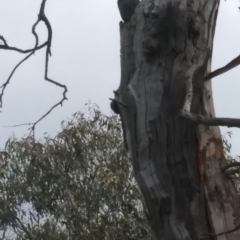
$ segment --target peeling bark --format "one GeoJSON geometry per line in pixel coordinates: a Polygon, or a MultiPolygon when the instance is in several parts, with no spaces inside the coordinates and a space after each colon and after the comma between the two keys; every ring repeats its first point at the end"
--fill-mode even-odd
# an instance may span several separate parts
{"type": "MultiPolygon", "coordinates": [[[[115,100],[122,103],[119,107],[127,148],[131,157],[135,176],[146,206],[146,214],[157,240],[196,240],[200,239],[201,234],[211,232],[216,233],[232,229],[239,223],[240,217],[239,199],[231,181],[227,179],[221,171],[221,166],[225,164],[219,127],[197,126],[193,123],[178,116],[185,102],[188,87],[192,87],[191,106],[184,106],[193,113],[208,117],[214,116],[214,111],[211,88],[211,82],[203,82],[204,78],[210,71],[214,32],[219,4],[219,0],[142,0],[136,9],[129,23],[120,23],[121,45],[121,84],[115,95],[115,100]]],[[[233,240],[240,239],[240,230],[220,236],[216,240],[233,240]]]]}

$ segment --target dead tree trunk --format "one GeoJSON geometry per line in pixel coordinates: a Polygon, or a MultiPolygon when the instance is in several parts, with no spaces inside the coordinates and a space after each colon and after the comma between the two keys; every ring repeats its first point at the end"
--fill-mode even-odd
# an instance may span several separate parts
{"type": "Polygon", "coordinates": [[[179,116],[182,109],[208,117],[214,117],[214,110],[212,97],[211,82],[203,82],[204,78],[210,71],[214,34],[219,4],[219,0],[142,0],[139,4],[129,23],[120,23],[121,45],[121,81],[120,86],[115,95],[120,111],[127,148],[131,157],[136,180],[143,195],[148,219],[157,240],[195,240],[202,239],[235,240],[240,239],[240,230],[231,231],[240,223],[240,205],[238,197],[232,182],[226,178],[221,169],[226,163],[224,157],[221,136],[218,127],[199,125],[179,116]],[[215,238],[206,233],[217,233],[226,232],[215,238]],[[225,233],[230,229],[230,233],[225,233]]]}

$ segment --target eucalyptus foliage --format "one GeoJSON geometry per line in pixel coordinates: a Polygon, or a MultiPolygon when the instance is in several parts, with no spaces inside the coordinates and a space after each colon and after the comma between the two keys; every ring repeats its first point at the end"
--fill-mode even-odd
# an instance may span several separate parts
{"type": "Polygon", "coordinates": [[[232,132],[228,132],[223,135],[223,144],[225,157],[229,165],[230,164],[238,163],[238,166],[233,167],[228,169],[225,173],[225,174],[227,177],[232,179],[235,186],[237,190],[239,195],[240,195],[240,164],[239,166],[240,160],[240,156],[233,156],[231,153],[232,145],[230,142],[232,136],[232,132]]]}
{"type": "Polygon", "coordinates": [[[61,239],[66,240],[70,239],[93,240],[97,239],[108,240],[151,240],[151,234],[143,212],[139,194],[133,177],[131,165],[124,148],[121,126],[118,116],[107,116],[101,113],[97,106],[89,106],[87,113],[79,112],[74,114],[71,120],[63,122],[61,131],[54,137],[47,135],[42,139],[36,140],[29,136],[21,139],[11,138],[6,144],[5,151],[1,153],[0,170],[0,224],[2,239],[61,239]]]}

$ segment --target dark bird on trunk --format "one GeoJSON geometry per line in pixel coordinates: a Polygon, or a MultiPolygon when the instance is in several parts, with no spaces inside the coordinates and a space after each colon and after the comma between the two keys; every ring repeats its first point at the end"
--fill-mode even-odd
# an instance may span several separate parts
{"type": "Polygon", "coordinates": [[[139,0],[118,0],[118,6],[120,13],[121,16],[123,21],[126,22],[128,22],[131,18],[133,14],[135,9],[139,2],[139,0]]]}

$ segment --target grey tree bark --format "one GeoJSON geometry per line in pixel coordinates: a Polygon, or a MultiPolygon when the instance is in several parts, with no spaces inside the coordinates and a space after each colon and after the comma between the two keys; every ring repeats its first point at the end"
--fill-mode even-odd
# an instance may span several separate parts
{"type": "MultiPolygon", "coordinates": [[[[240,222],[240,202],[232,182],[226,178],[220,168],[226,164],[224,156],[221,135],[218,127],[198,125],[180,117],[179,113],[183,108],[193,113],[209,117],[215,117],[212,96],[211,81],[203,82],[204,77],[210,72],[214,33],[219,5],[219,0],[142,0],[136,9],[134,14],[128,23],[120,23],[121,45],[121,79],[120,86],[115,95],[115,99],[119,102],[119,106],[127,148],[132,160],[134,174],[143,197],[146,209],[146,215],[157,240],[197,240],[210,235],[201,235],[208,233],[220,233],[235,228],[240,222]]],[[[229,240],[235,240],[240,239],[240,230],[238,230],[208,239],[229,240]]]]}

